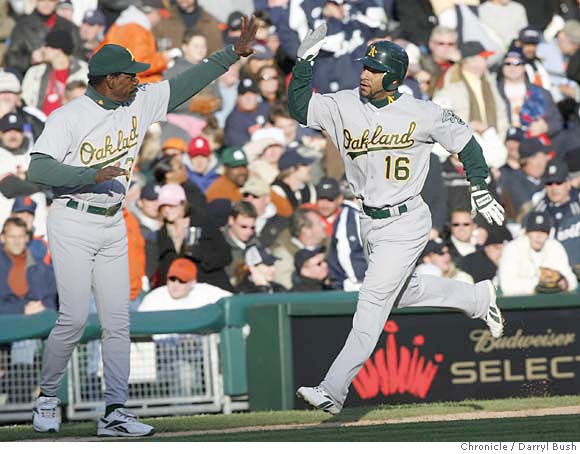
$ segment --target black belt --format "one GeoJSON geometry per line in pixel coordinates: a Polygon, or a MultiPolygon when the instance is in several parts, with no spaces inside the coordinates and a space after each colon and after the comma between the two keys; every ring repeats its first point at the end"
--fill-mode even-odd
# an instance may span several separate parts
{"type": "MultiPolygon", "coordinates": [[[[104,207],[100,207],[92,205],[87,205],[87,209],[85,211],[88,213],[105,216],[114,216],[118,212],[122,205],[122,202],[117,204],[106,208],[104,207]]],[[[66,206],[73,209],[83,209],[82,205],[78,202],[71,199],[67,202],[66,206]]]]}
{"type": "Polygon", "coordinates": [[[393,207],[376,208],[370,207],[363,205],[363,211],[370,217],[374,219],[385,219],[393,216],[400,215],[408,211],[408,208],[406,204],[400,204],[400,205],[393,207]]]}

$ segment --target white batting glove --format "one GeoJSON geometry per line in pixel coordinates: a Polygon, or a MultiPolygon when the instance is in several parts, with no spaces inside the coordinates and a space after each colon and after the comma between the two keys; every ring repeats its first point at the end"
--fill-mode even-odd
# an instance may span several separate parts
{"type": "Polygon", "coordinates": [[[471,208],[472,206],[471,214],[474,218],[478,211],[483,215],[488,223],[493,224],[494,222],[500,226],[503,224],[505,210],[495,199],[491,194],[487,188],[471,187],[471,208]]]}
{"type": "Polygon", "coordinates": [[[305,36],[298,49],[297,54],[298,58],[312,62],[317,56],[326,39],[327,26],[325,22],[324,22],[314,30],[309,30],[305,36]]]}

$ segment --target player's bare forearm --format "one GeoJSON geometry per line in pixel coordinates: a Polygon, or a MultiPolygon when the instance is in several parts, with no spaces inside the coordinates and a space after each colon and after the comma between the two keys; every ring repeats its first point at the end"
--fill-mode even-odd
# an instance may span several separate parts
{"type": "Polygon", "coordinates": [[[313,70],[312,64],[308,61],[304,60],[298,60],[294,67],[292,77],[289,85],[288,98],[288,108],[289,112],[293,118],[303,125],[307,125],[308,107],[312,94],[312,89],[311,85],[313,70]]]}
{"type": "Polygon", "coordinates": [[[28,170],[28,180],[37,183],[53,187],[68,187],[95,184],[97,171],[89,167],[72,166],[61,163],[49,155],[33,152],[28,170]]]}
{"type": "Polygon", "coordinates": [[[473,135],[462,151],[457,155],[464,166],[466,173],[466,177],[472,186],[486,187],[485,179],[488,177],[489,173],[488,167],[483,156],[483,151],[473,135]]]}
{"type": "Polygon", "coordinates": [[[240,58],[234,51],[234,47],[230,45],[223,50],[215,52],[204,61],[193,66],[177,76],[169,80],[170,88],[170,96],[168,106],[168,112],[170,112],[189,99],[223,74],[228,71],[229,67],[240,58]]]}

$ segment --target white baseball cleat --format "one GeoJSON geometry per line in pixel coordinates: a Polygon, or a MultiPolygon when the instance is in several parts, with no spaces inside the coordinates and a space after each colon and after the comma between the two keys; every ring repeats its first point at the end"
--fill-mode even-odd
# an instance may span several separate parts
{"type": "Polygon", "coordinates": [[[98,424],[98,431],[96,435],[106,437],[134,437],[149,436],[155,433],[155,430],[152,426],[139,422],[138,417],[124,408],[117,408],[111,412],[108,416],[100,418],[98,424]]]}
{"type": "Polygon", "coordinates": [[[34,430],[38,432],[48,432],[55,433],[59,431],[61,422],[60,403],[59,399],[55,397],[38,397],[35,402],[33,409],[33,415],[32,422],[34,430]]]}
{"type": "Polygon", "coordinates": [[[314,407],[334,415],[338,414],[341,410],[327,393],[320,387],[300,387],[297,391],[296,395],[314,407]]]}
{"type": "Polygon", "coordinates": [[[492,282],[488,279],[486,282],[489,288],[491,298],[488,310],[484,318],[484,319],[488,326],[492,335],[492,337],[497,338],[501,337],[503,335],[504,321],[500,310],[497,304],[496,299],[497,301],[496,289],[492,282]]]}

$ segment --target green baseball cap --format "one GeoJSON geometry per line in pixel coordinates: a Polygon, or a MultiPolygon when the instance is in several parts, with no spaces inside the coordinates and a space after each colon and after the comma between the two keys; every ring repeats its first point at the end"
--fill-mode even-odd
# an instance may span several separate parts
{"type": "Polygon", "coordinates": [[[114,73],[124,73],[135,74],[143,72],[150,68],[150,64],[135,61],[134,56],[128,48],[114,44],[107,44],[91,57],[89,64],[89,74],[92,76],[101,76],[114,73]]]}
{"type": "Polygon", "coordinates": [[[229,167],[242,167],[248,165],[248,161],[247,157],[245,153],[241,148],[237,147],[229,147],[224,149],[221,156],[221,160],[223,165],[229,167]]]}

